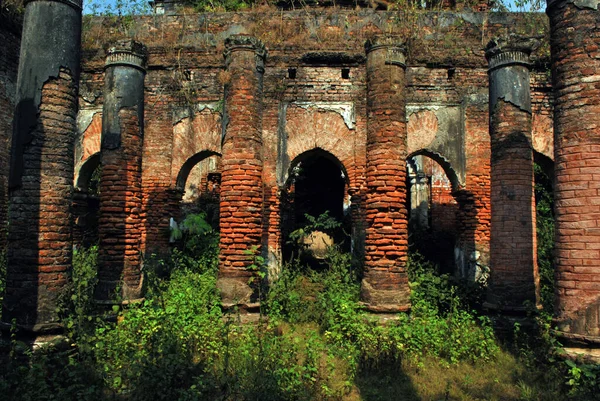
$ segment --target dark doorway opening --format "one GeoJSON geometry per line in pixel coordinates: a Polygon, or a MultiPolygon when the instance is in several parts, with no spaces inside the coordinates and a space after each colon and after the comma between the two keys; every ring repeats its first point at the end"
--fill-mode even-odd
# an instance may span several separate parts
{"type": "Polygon", "coordinates": [[[332,154],[319,149],[301,154],[292,164],[286,188],[282,201],[282,229],[284,240],[284,257],[288,260],[294,257],[300,257],[301,261],[313,267],[321,266],[329,246],[338,246],[343,251],[350,251],[350,238],[351,218],[348,197],[347,173],[342,165],[332,154]],[[298,238],[299,229],[305,234],[303,238],[298,238]]]}

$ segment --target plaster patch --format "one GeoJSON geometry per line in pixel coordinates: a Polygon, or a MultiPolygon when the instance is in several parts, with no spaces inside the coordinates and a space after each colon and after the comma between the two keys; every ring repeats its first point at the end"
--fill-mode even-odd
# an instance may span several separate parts
{"type": "Polygon", "coordinates": [[[348,129],[353,130],[355,129],[356,120],[354,104],[353,102],[293,102],[293,105],[297,106],[304,109],[314,108],[327,111],[332,111],[340,115],[343,119],[348,129]]]}
{"type": "Polygon", "coordinates": [[[96,108],[94,109],[87,109],[79,110],[76,123],[77,127],[77,132],[79,136],[84,133],[92,122],[93,118],[96,113],[101,113],[103,108],[96,108]]]}

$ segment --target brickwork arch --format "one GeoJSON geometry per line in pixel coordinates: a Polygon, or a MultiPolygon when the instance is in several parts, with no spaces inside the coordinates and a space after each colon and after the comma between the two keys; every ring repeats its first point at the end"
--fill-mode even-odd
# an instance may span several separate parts
{"type": "Polygon", "coordinates": [[[351,186],[355,187],[359,186],[357,181],[360,175],[357,170],[356,149],[356,130],[348,126],[342,115],[334,111],[328,111],[313,107],[303,108],[292,104],[287,108],[286,121],[287,145],[287,160],[295,160],[303,154],[314,149],[321,149],[327,152],[337,159],[345,169],[345,173],[351,186]]]}
{"type": "MultiPolygon", "coordinates": [[[[173,125],[173,134],[171,168],[171,183],[181,189],[179,180],[181,172],[187,168],[191,168],[195,163],[187,164],[192,158],[199,157],[198,162],[205,156],[196,156],[206,152],[211,152],[220,155],[222,150],[221,147],[222,137],[221,116],[219,112],[207,107],[191,116],[182,118],[173,125]]],[[[185,180],[183,184],[185,187],[185,180]]]]}
{"type": "Polygon", "coordinates": [[[456,171],[448,160],[442,155],[436,152],[431,151],[427,149],[420,149],[410,154],[406,159],[409,160],[416,156],[422,155],[430,158],[435,161],[441,166],[449,180],[451,184],[452,188],[452,192],[454,193],[462,189],[462,185],[460,182],[458,175],[456,171]]]}
{"type": "Polygon", "coordinates": [[[178,190],[185,190],[186,183],[192,169],[199,163],[208,158],[212,156],[221,156],[221,154],[217,152],[209,150],[204,150],[195,154],[187,159],[183,164],[180,169],[176,179],[176,186],[178,190]]]}
{"type": "Polygon", "coordinates": [[[78,190],[83,191],[87,191],[93,174],[100,164],[100,152],[96,152],[85,159],[82,163],[77,171],[76,176],[75,186],[78,190]]]}
{"type": "Polygon", "coordinates": [[[445,272],[452,273],[454,269],[454,246],[458,233],[458,222],[459,202],[456,195],[456,180],[450,179],[449,172],[453,172],[452,165],[440,163],[441,157],[433,158],[426,152],[420,152],[407,158],[408,179],[407,188],[407,207],[409,215],[409,237],[413,246],[428,259],[434,261],[445,272]]]}
{"type": "MultiPolygon", "coordinates": [[[[96,170],[100,165],[101,161],[101,155],[99,151],[88,156],[79,167],[76,173],[75,189],[72,200],[73,226],[73,241],[75,246],[82,246],[87,247],[98,243],[98,228],[99,206],[98,187],[94,188],[90,187],[93,175],[96,170]]],[[[97,182],[94,184],[98,185],[101,183],[97,182]]]]}

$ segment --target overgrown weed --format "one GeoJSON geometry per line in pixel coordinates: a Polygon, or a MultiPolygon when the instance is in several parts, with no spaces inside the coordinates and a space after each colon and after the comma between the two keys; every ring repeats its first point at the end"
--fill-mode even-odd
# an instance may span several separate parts
{"type": "Polygon", "coordinates": [[[412,295],[412,310],[383,325],[368,316],[359,301],[359,276],[350,255],[333,247],[329,249],[324,267],[315,270],[295,262],[284,266],[279,280],[273,284],[264,302],[266,317],[255,324],[240,324],[236,315],[222,313],[216,282],[216,245],[218,236],[200,216],[191,216],[182,226],[179,249],[166,259],[147,262],[147,275],[154,276],[144,303],[120,309],[118,320],[110,322],[94,315],[91,293],[95,279],[96,249],[78,250],[74,258],[75,271],[65,305],[65,324],[72,347],[32,353],[15,342],[11,345],[16,350],[5,364],[0,364],[0,390],[12,400],[50,399],[193,400],[346,400],[403,398],[407,399],[459,399],[514,400],[593,399],[598,389],[598,366],[555,360],[549,351],[554,348],[548,320],[540,319],[536,337],[517,326],[512,344],[515,356],[500,348],[487,318],[468,308],[471,302],[457,283],[417,255],[412,255],[408,264],[412,295]]]}

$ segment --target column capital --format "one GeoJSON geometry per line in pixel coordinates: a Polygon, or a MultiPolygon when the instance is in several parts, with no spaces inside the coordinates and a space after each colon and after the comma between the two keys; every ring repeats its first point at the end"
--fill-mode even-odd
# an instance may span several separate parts
{"type": "MultiPolygon", "coordinates": [[[[66,4],[76,9],[76,10],[81,11],[82,9],[82,4],[83,0],[42,0],[44,1],[48,1],[62,3],[66,4]]],[[[36,1],[43,1],[41,0],[25,0],[25,6],[36,1]]]]}
{"type": "Polygon", "coordinates": [[[232,53],[240,51],[250,51],[255,53],[257,70],[260,72],[264,72],[264,65],[268,52],[264,44],[257,38],[249,35],[241,34],[236,35],[231,35],[225,39],[225,49],[223,53],[227,67],[231,62],[232,53]]]}
{"type": "Polygon", "coordinates": [[[147,47],[142,43],[132,40],[122,40],[107,48],[107,54],[105,68],[118,65],[134,67],[141,70],[146,71],[148,55],[147,47]]]}
{"type": "Polygon", "coordinates": [[[490,71],[494,69],[514,65],[522,65],[528,67],[531,65],[529,58],[531,53],[540,46],[540,40],[536,37],[529,37],[513,34],[495,38],[488,43],[485,49],[485,56],[488,61],[490,71]]]}
{"type": "Polygon", "coordinates": [[[376,50],[384,49],[387,53],[385,61],[385,64],[402,66],[400,67],[406,68],[406,44],[404,40],[396,36],[388,35],[377,35],[367,40],[365,44],[365,52],[368,54],[376,50]]]}

